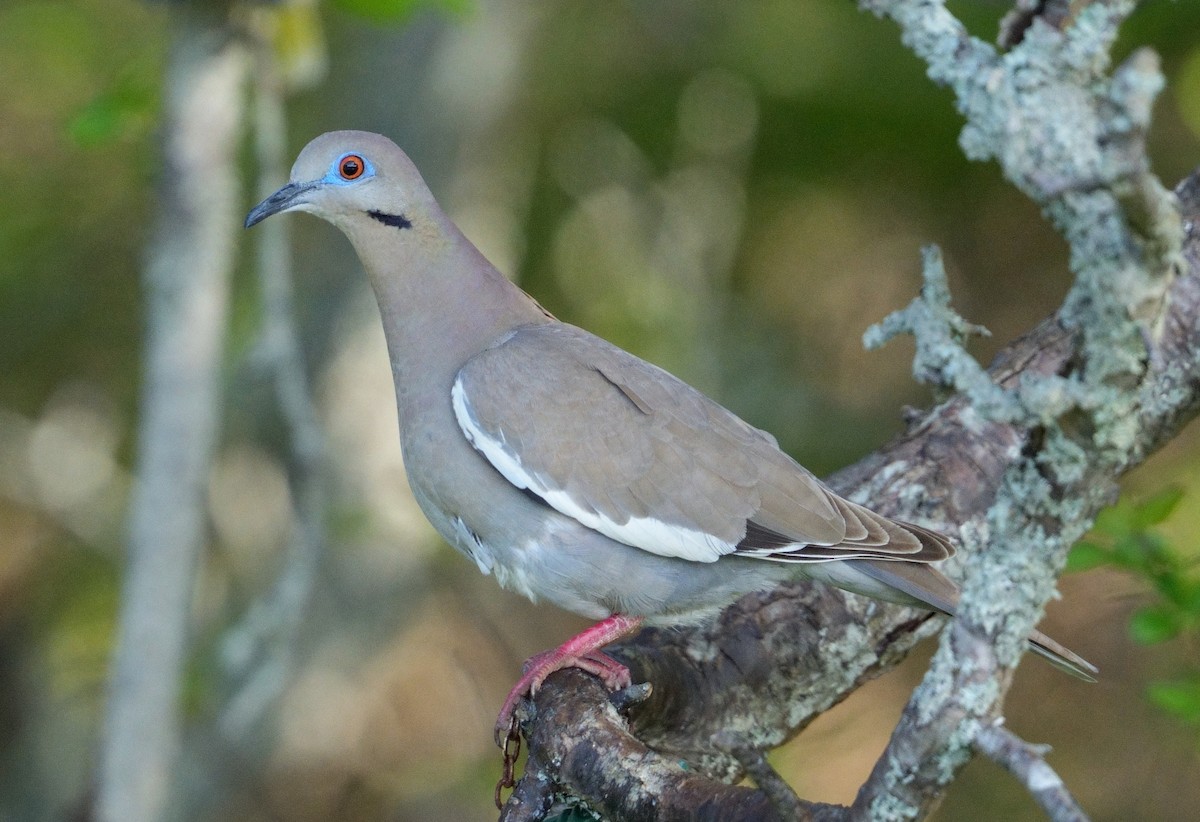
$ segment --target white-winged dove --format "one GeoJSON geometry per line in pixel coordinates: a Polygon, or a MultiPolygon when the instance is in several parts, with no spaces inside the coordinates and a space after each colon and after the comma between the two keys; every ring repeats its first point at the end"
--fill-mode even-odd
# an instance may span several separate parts
{"type": "MultiPolygon", "coordinates": [[[[579,328],[558,321],[492,266],[444,214],[408,157],[393,142],[375,133],[345,131],[323,134],[304,147],[291,172],[291,181],[248,213],[247,228],[280,211],[307,211],[334,224],[350,239],[368,274],[379,303],[393,371],[404,460],[414,497],[437,531],[503,586],[601,622],[561,646],[532,658],[497,718],[497,740],[509,736],[517,702],[561,667],[578,666],[599,676],[612,688],[629,685],[629,671],[600,649],[644,624],[681,624],[706,618],[743,595],[801,574],[857,593],[953,615],[959,594],[955,585],[931,565],[955,552],[947,537],[916,525],[890,519],[840,497],[777,447],[775,440],[668,373],[579,328]]],[[[1032,649],[1076,676],[1091,680],[1095,667],[1036,631],[1029,639],[1032,649]]]]}

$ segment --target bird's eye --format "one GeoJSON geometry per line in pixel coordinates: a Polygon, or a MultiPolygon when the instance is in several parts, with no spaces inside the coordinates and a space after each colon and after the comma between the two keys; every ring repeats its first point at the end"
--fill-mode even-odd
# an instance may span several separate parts
{"type": "Polygon", "coordinates": [[[353,154],[349,154],[342,158],[338,164],[338,172],[341,178],[345,180],[350,181],[357,179],[362,176],[366,167],[366,163],[359,155],[353,154]]]}

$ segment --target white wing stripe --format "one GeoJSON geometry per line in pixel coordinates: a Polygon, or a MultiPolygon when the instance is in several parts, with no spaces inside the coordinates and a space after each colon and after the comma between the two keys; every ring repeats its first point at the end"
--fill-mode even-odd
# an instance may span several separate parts
{"type": "Polygon", "coordinates": [[[480,428],[470,409],[460,376],[453,385],[451,395],[453,410],[460,428],[470,443],[511,483],[519,489],[529,489],[546,501],[552,508],[616,541],[663,556],[703,562],[714,562],[722,555],[734,552],[735,546],[711,534],[649,517],[631,517],[621,524],[601,514],[584,509],[565,491],[548,487],[543,479],[524,469],[519,456],[506,443],[480,428]]]}

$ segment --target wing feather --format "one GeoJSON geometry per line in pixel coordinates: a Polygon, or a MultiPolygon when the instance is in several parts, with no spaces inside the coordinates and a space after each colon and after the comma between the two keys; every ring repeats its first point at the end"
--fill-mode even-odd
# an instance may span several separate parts
{"type": "Polygon", "coordinates": [[[576,327],[551,323],[519,329],[497,345],[477,354],[460,370],[451,394],[458,425],[476,449],[516,487],[535,494],[565,515],[620,542],[662,555],[709,563],[731,553],[784,562],[818,562],[854,558],[935,561],[954,551],[944,537],[916,526],[895,522],[837,496],[778,448],[776,441],[671,375],[576,327]]]}

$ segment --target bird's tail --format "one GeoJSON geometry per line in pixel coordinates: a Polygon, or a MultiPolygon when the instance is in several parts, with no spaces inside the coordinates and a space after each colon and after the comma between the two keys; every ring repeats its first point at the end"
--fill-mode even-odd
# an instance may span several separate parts
{"type": "MultiPolygon", "coordinates": [[[[955,583],[930,565],[891,561],[862,560],[846,562],[877,582],[899,594],[891,599],[906,604],[916,604],[953,616],[959,599],[959,590],[955,583]]],[[[1030,649],[1059,669],[1085,681],[1095,682],[1098,668],[1058,642],[1036,630],[1030,633],[1028,640],[1030,649]]],[[[878,590],[872,594],[879,596],[878,590]]]]}
{"type": "Polygon", "coordinates": [[[1037,630],[1032,630],[1029,636],[1028,641],[1031,650],[1059,669],[1078,678],[1088,682],[1097,682],[1098,668],[1069,649],[1037,630]]]}

